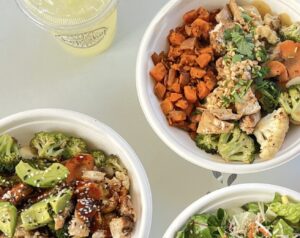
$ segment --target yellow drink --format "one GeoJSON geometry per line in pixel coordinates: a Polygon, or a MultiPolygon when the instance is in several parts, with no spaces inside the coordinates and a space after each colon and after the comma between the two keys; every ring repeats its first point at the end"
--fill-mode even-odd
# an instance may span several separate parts
{"type": "Polygon", "coordinates": [[[36,23],[53,34],[61,43],[64,48],[73,53],[81,55],[93,55],[102,52],[110,46],[114,38],[116,29],[117,15],[116,0],[17,0],[18,3],[23,11],[36,23]]]}

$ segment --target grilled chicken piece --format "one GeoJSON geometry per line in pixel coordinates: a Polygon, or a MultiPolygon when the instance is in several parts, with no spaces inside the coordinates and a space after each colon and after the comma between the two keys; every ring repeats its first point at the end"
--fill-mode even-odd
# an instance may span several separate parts
{"type": "Polygon", "coordinates": [[[120,204],[119,211],[122,216],[126,216],[131,218],[134,222],[136,219],[136,215],[134,211],[133,205],[132,204],[130,195],[125,195],[120,197],[120,204]]]}
{"type": "Polygon", "coordinates": [[[105,238],[110,237],[110,236],[106,230],[99,230],[95,232],[94,232],[92,236],[92,238],[105,238]]]}
{"type": "Polygon", "coordinates": [[[235,0],[230,0],[229,3],[229,7],[233,16],[234,20],[234,21],[238,22],[243,25],[244,23],[245,25],[245,21],[243,17],[242,18],[242,13],[238,5],[235,0]]]}
{"type": "Polygon", "coordinates": [[[77,214],[76,212],[74,216],[72,219],[70,224],[68,228],[68,232],[70,236],[79,237],[88,237],[90,231],[87,225],[81,220],[77,214]]]}
{"type": "Polygon", "coordinates": [[[264,21],[265,25],[267,25],[273,30],[278,31],[281,27],[281,23],[280,19],[278,15],[272,15],[269,13],[267,13],[264,17],[264,21]]]}
{"type": "Polygon", "coordinates": [[[232,112],[232,109],[226,109],[220,108],[222,109],[210,109],[209,112],[218,118],[218,119],[226,121],[229,120],[239,120],[241,117],[241,115],[236,114],[232,112]]]}
{"type": "Polygon", "coordinates": [[[14,205],[18,205],[23,201],[29,198],[30,195],[33,191],[33,189],[29,186],[25,184],[21,183],[14,185],[12,188],[2,195],[1,199],[0,200],[5,201],[7,201],[13,204],[14,205]]]}
{"type": "Polygon", "coordinates": [[[122,217],[118,218],[113,218],[109,225],[111,233],[113,238],[129,238],[130,236],[130,234],[133,229],[134,224],[133,223],[128,217],[122,217]]]}
{"type": "Polygon", "coordinates": [[[210,43],[212,46],[214,50],[217,55],[224,55],[226,52],[224,37],[224,31],[233,27],[234,27],[235,24],[231,22],[224,23],[220,22],[222,23],[217,24],[214,29],[210,32],[210,43]]]}
{"type": "Polygon", "coordinates": [[[260,111],[261,110],[261,106],[259,104],[257,99],[251,89],[249,89],[247,93],[244,96],[241,101],[235,103],[236,110],[239,115],[251,115],[256,113],[260,111]]]}
{"type": "Polygon", "coordinates": [[[216,16],[216,21],[219,23],[226,23],[231,22],[233,21],[233,17],[228,5],[226,5],[216,16]]]}
{"type": "Polygon", "coordinates": [[[216,134],[227,133],[231,131],[234,127],[234,124],[232,123],[226,122],[218,119],[212,114],[208,111],[207,110],[203,112],[197,131],[197,133],[204,134],[216,134]]]}
{"type": "Polygon", "coordinates": [[[260,111],[254,114],[243,117],[239,125],[241,130],[247,133],[247,134],[251,134],[253,133],[256,126],[259,121],[260,121],[261,117],[261,113],[260,111]]]}

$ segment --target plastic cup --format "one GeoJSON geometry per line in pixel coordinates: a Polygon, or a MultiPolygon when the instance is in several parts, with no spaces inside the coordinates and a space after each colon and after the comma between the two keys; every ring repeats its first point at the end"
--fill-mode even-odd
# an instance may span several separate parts
{"type": "Polygon", "coordinates": [[[116,32],[117,14],[117,4],[118,0],[36,0],[16,0],[17,3],[22,11],[35,23],[43,29],[51,33],[61,44],[66,50],[78,55],[94,55],[102,52],[108,48],[113,41],[116,32]]]}

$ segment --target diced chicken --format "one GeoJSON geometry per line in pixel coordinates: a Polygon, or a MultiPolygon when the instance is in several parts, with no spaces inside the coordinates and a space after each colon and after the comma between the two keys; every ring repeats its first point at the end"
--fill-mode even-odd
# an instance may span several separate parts
{"type": "Polygon", "coordinates": [[[261,119],[261,115],[260,111],[256,113],[251,115],[248,115],[242,118],[240,123],[239,125],[241,130],[247,133],[247,134],[251,134],[253,133],[255,128],[257,124],[260,120],[261,119]]]}
{"type": "Polygon", "coordinates": [[[105,175],[106,174],[98,171],[84,171],[82,177],[84,179],[90,180],[93,181],[100,182],[104,180],[105,175]]]}
{"type": "Polygon", "coordinates": [[[29,196],[33,191],[33,189],[29,186],[25,184],[21,183],[14,185],[12,188],[5,193],[4,193],[0,199],[0,200],[5,201],[7,201],[13,204],[13,205],[17,205],[21,203],[23,201],[29,198],[29,196]]]}
{"type": "Polygon", "coordinates": [[[77,213],[75,213],[74,217],[72,219],[68,228],[68,232],[70,236],[77,237],[88,237],[90,231],[87,225],[78,217],[77,213]]]}
{"type": "Polygon", "coordinates": [[[119,217],[121,218],[116,218],[112,219],[109,225],[111,233],[113,238],[129,238],[130,236],[130,234],[133,229],[134,224],[133,223],[129,218],[125,217],[119,217]]]}
{"type": "Polygon", "coordinates": [[[71,201],[60,214],[54,216],[54,223],[55,227],[54,225],[55,230],[59,230],[59,229],[63,228],[63,227],[65,223],[66,218],[71,215],[71,214],[74,210],[74,205],[71,201]]]}
{"type": "Polygon", "coordinates": [[[125,195],[120,197],[120,204],[119,211],[122,216],[126,216],[131,218],[134,222],[136,218],[136,217],[130,195],[125,195]]]}
{"type": "Polygon", "coordinates": [[[120,180],[119,180],[115,177],[114,177],[111,179],[105,178],[105,182],[107,185],[109,190],[113,192],[117,192],[117,194],[120,190],[122,186],[122,184],[120,180]]]}
{"type": "Polygon", "coordinates": [[[243,17],[242,18],[242,13],[238,5],[235,0],[230,0],[229,3],[229,7],[231,11],[235,22],[239,22],[241,24],[245,24],[245,21],[243,17]]]}
{"type": "MultiPolygon", "coordinates": [[[[19,226],[18,225],[16,229],[13,237],[16,238],[47,238],[50,237],[46,234],[38,232],[30,231],[25,230],[23,227],[19,226]]],[[[3,236],[4,237],[6,238],[6,236],[3,236]]],[[[2,238],[2,236],[1,237],[2,238]]]]}
{"type": "Polygon", "coordinates": [[[279,17],[280,16],[274,15],[269,14],[271,13],[267,13],[264,17],[264,21],[265,25],[267,25],[272,29],[276,31],[278,31],[281,27],[281,21],[279,17]]]}
{"type": "Polygon", "coordinates": [[[266,39],[269,43],[274,45],[279,42],[279,38],[276,32],[270,28],[270,26],[265,25],[263,26],[258,26],[255,31],[256,34],[258,35],[259,39],[266,39]]]}
{"type": "Polygon", "coordinates": [[[236,110],[239,115],[251,115],[256,113],[260,111],[261,110],[261,106],[259,104],[257,99],[251,89],[244,95],[244,96],[241,100],[241,101],[235,103],[236,110]]]}
{"type": "Polygon", "coordinates": [[[107,231],[103,230],[99,230],[95,232],[94,233],[92,236],[92,238],[107,238],[108,236],[107,231]]]}
{"type": "Polygon", "coordinates": [[[263,21],[261,15],[256,7],[252,5],[244,5],[242,6],[243,8],[250,17],[252,17],[254,25],[259,26],[257,25],[262,25],[263,23],[263,21]]]}
{"type": "Polygon", "coordinates": [[[220,108],[222,109],[210,109],[209,112],[218,118],[218,119],[227,121],[228,120],[239,120],[241,117],[241,115],[236,114],[232,112],[232,109],[226,109],[220,108]]]}
{"type": "Polygon", "coordinates": [[[128,191],[130,187],[130,180],[127,174],[126,173],[117,171],[115,174],[116,178],[120,181],[121,181],[122,186],[126,188],[128,191]]]}
{"type": "Polygon", "coordinates": [[[216,16],[216,21],[219,23],[226,23],[231,22],[233,21],[233,17],[231,12],[227,4],[216,16]]]}
{"type": "Polygon", "coordinates": [[[119,203],[119,197],[118,193],[114,192],[112,196],[108,199],[103,199],[101,208],[101,212],[105,214],[112,212],[116,209],[119,203]]]}
{"type": "Polygon", "coordinates": [[[225,54],[226,51],[224,37],[224,31],[227,29],[234,27],[234,23],[230,23],[220,23],[216,25],[214,29],[210,32],[210,42],[216,54],[221,55],[225,54]]]}
{"type": "Polygon", "coordinates": [[[227,133],[231,131],[234,127],[234,124],[220,120],[208,111],[207,110],[203,112],[197,131],[197,133],[204,134],[216,134],[227,133]]]}

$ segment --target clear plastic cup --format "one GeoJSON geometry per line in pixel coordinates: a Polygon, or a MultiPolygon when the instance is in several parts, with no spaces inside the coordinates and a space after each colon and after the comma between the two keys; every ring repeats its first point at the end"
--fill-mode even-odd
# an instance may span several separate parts
{"type": "Polygon", "coordinates": [[[61,44],[64,48],[73,53],[81,55],[94,55],[100,53],[109,47],[113,41],[116,32],[117,14],[117,4],[118,0],[16,0],[16,1],[23,12],[35,23],[42,28],[50,32],[61,44]]]}

